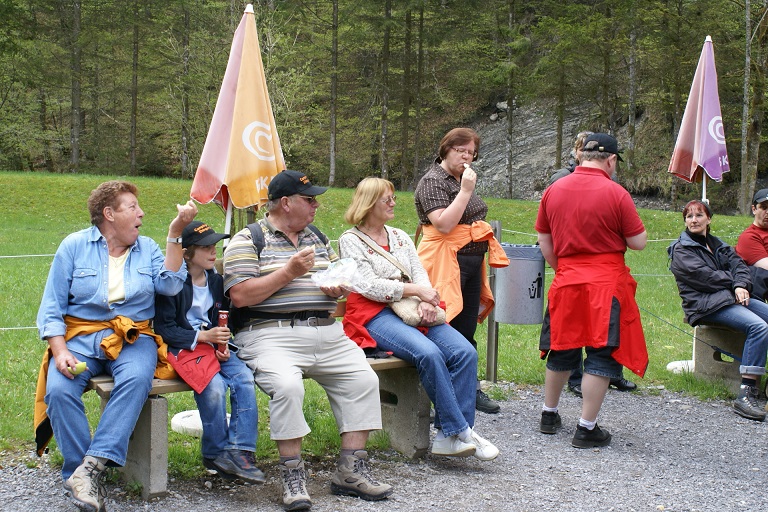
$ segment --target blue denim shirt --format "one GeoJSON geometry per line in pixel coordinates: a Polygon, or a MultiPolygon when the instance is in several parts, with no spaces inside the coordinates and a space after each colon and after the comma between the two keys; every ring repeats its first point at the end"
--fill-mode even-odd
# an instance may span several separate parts
{"type": "MultiPolygon", "coordinates": [[[[186,263],[176,273],[164,268],[165,257],[155,241],[145,236],[140,236],[131,248],[125,264],[124,283],[125,297],[123,301],[110,304],[108,298],[109,253],[106,241],[97,227],[93,226],[69,235],[63,240],[56,252],[47,280],[37,318],[37,325],[41,339],[66,334],[64,316],[68,315],[82,319],[97,321],[111,320],[119,315],[128,317],[135,321],[151,320],[155,314],[155,293],[172,296],[180,292],[187,276],[186,263]]],[[[99,345],[104,337],[113,333],[110,328],[95,333],[74,338],[67,343],[68,350],[90,357],[104,359],[104,354],[99,345]]]]}

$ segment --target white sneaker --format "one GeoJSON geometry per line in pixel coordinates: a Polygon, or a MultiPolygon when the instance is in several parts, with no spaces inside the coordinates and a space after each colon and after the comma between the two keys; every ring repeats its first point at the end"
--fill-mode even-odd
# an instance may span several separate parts
{"type": "Polygon", "coordinates": [[[475,455],[476,451],[476,446],[470,443],[466,443],[460,440],[457,435],[453,435],[440,440],[436,439],[433,441],[431,453],[435,455],[458,457],[466,457],[475,455]]]}
{"type": "Polygon", "coordinates": [[[487,461],[495,459],[500,453],[497,447],[490,442],[479,435],[472,429],[471,439],[476,447],[476,450],[474,456],[480,460],[487,461]]]}

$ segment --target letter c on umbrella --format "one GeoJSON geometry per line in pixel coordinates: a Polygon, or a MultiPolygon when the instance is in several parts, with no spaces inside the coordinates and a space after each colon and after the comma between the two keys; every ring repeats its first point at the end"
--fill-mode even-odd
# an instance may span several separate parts
{"type": "Polygon", "coordinates": [[[268,161],[275,161],[275,155],[269,150],[262,147],[258,140],[263,138],[270,142],[272,141],[272,137],[271,130],[269,125],[258,121],[255,121],[246,126],[242,134],[242,141],[247,150],[261,160],[268,161]],[[252,141],[255,142],[255,148],[252,141]]]}

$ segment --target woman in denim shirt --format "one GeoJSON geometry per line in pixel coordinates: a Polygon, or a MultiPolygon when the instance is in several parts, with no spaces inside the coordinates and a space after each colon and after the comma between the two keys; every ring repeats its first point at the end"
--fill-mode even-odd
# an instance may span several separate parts
{"type": "Polygon", "coordinates": [[[195,217],[198,210],[192,201],[177,206],[177,216],[170,222],[165,257],[155,241],[138,233],[145,215],[138,202],[136,185],[122,181],[108,181],[91,192],[88,203],[92,226],[67,236],[56,251],[46,284],[37,318],[40,338],[49,342],[38,386],[38,402],[43,388],[46,408],[36,404],[35,421],[38,454],[42,453],[52,433],[63,456],[62,476],[65,491],[82,511],[103,511],[106,492],[103,481],[105,467],[125,465],[129,439],[152,384],[158,358],[158,342],[149,324],[154,314],[154,294],[174,295],[180,291],[187,276],[180,241],[181,232],[195,217]],[[115,385],[92,438],[81,397],[90,378],[101,374],[112,375],[115,385]],[[86,369],[82,372],[76,365],[85,362],[86,369]]]}

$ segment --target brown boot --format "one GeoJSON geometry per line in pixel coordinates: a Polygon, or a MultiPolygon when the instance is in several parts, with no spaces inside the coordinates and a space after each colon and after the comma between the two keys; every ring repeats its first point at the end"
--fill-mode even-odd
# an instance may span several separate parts
{"type": "Polygon", "coordinates": [[[390,485],[377,482],[371,475],[367,462],[368,456],[366,450],[357,450],[351,455],[341,456],[338,462],[336,471],[332,479],[331,489],[332,494],[355,496],[368,501],[375,501],[387,498],[394,491],[390,485]]]}

